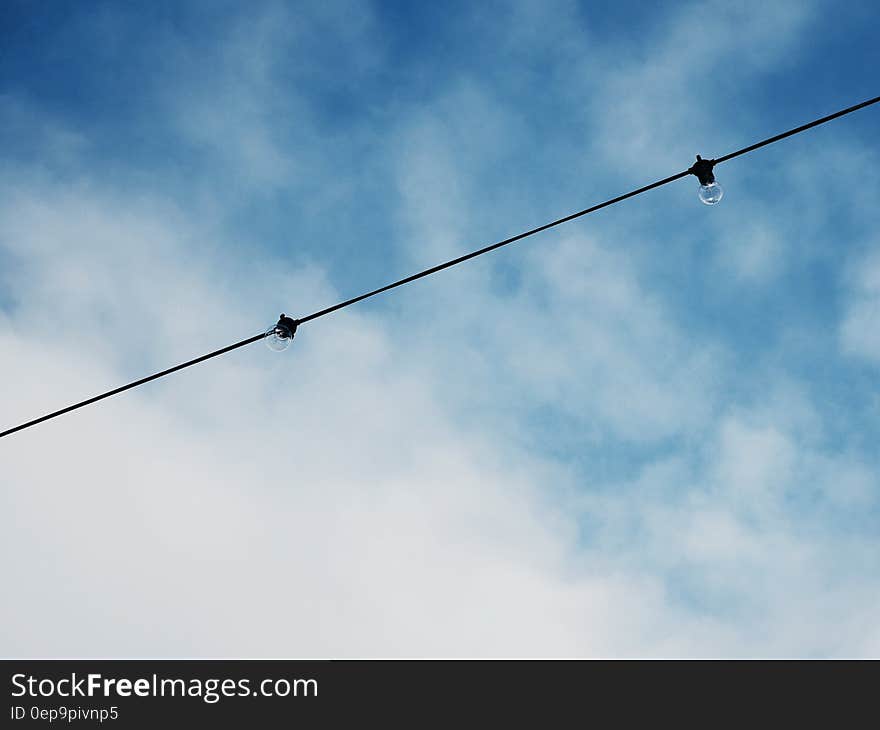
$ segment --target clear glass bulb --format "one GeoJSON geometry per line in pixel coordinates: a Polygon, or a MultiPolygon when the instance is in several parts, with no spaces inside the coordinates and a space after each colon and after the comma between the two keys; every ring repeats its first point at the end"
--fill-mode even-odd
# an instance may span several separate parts
{"type": "Polygon", "coordinates": [[[277,352],[285,351],[292,342],[293,337],[288,328],[283,325],[277,324],[267,331],[267,335],[265,339],[266,344],[270,350],[277,352]]]}
{"type": "Polygon", "coordinates": [[[724,193],[720,185],[716,182],[713,182],[707,185],[701,185],[699,188],[698,195],[701,202],[707,205],[716,205],[722,198],[724,193]]]}

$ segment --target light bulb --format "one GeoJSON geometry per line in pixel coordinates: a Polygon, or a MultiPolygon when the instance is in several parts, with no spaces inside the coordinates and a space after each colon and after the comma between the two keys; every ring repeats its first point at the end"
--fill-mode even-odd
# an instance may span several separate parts
{"type": "Polygon", "coordinates": [[[293,335],[287,327],[281,324],[276,324],[267,331],[267,335],[265,341],[269,349],[276,352],[281,352],[288,348],[293,339],[293,335]]]}
{"type": "Polygon", "coordinates": [[[264,338],[267,345],[273,351],[279,352],[287,349],[292,341],[299,325],[299,320],[291,318],[282,313],[277,323],[266,332],[264,338]]]}
{"type": "Polygon", "coordinates": [[[707,160],[697,155],[695,164],[686,172],[696,175],[700,183],[698,192],[698,196],[701,202],[707,205],[715,205],[723,198],[723,190],[720,185],[716,182],[713,170],[716,163],[715,160],[707,160]]]}
{"type": "Polygon", "coordinates": [[[705,185],[700,185],[698,192],[698,195],[701,202],[707,205],[716,205],[722,198],[724,193],[722,187],[715,181],[705,185]]]}

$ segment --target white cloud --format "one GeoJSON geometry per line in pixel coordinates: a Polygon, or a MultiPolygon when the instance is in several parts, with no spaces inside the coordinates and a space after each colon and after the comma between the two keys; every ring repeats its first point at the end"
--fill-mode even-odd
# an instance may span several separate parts
{"type": "MultiPolygon", "coordinates": [[[[589,604],[598,621],[611,620],[608,596],[621,589],[603,579],[570,585],[563,576],[573,525],[543,500],[528,477],[528,457],[501,463],[495,444],[464,438],[437,395],[394,363],[396,347],[383,327],[355,314],[341,314],[324,327],[304,327],[291,351],[277,359],[260,349],[221,361],[4,440],[4,573],[18,588],[4,605],[6,653],[174,654],[561,653],[598,650],[603,644],[575,631],[574,617],[589,604]],[[50,584],[53,597],[23,626],[30,603],[42,601],[50,584]]],[[[4,413],[16,419],[131,377],[128,368],[112,364],[140,359],[151,348],[150,360],[167,362],[198,351],[194,344],[236,329],[239,294],[220,293],[212,266],[186,252],[192,228],[100,195],[59,193],[46,187],[23,195],[4,211],[2,239],[29,271],[25,301],[4,325],[3,344],[15,389],[4,394],[4,413]],[[36,293],[50,293],[62,331],[42,338],[36,293]],[[86,292],[68,272],[80,267],[93,285],[86,292]]],[[[298,289],[321,287],[300,275],[298,289]]]]}
{"type": "Polygon", "coordinates": [[[880,303],[880,255],[875,248],[860,261],[856,271],[851,278],[855,280],[854,294],[851,298],[846,315],[841,327],[841,344],[846,353],[862,357],[876,362],[880,362],[880,303]]]}
{"type": "Polygon", "coordinates": [[[775,226],[762,222],[744,222],[741,226],[729,232],[718,244],[719,266],[744,282],[765,283],[776,276],[788,253],[787,246],[775,226]]]}
{"type": "MultiPolygon", "coordinates": [[[[399,306],[353,308],[302,327],[289,351],[275,356],[258,344],[1,441],[0,577],[11,589],[0,603],[0,651],[7,655],[337,656],[392,655],[856,655],[877,653],[876,536],[858,519],[878,508],[876,471],[857,451],[834,447],[821,404],[783,368],[737,373],[729,344],[690,331],[633,236],[649,236],[623,217],[516,248],[398,292],[399,306]],[[605,467],[624,450],[626,474],[605,467]]],[[[0,210],[0,285],[11,304],[0,316],[0,347],[5,369],[0,409],[9,425],[266,328],[279,311],[308,312],[339,299],[323,268],[258,257],[203,212],[221,208],[230,191],[207,185],[199,211],[172,202],[172,192],[114,189],[95,180],[84,160],[80,181],[66,184],[34,170],[5,170],[0,210]]],[[[452,84],[415,114],[403,109],[385,155],[401,196],[396,220],[402,259],[422,263],[453,252],[487,214],[472,194],[523,131],[525,122],[476,77],[452,84]]],[[[298,163],[316,174],[309,186],[335,185],[316,149],[285,150],[270,112],[295,104],[304,140],[325,139],[299,94],[277,98],[276,53],[294,49],[270,12],[250,36],[238,27],[221,46],[216,77],[190,99],[174,96],[166,108],[186,139],[212,149],[206,169],[241,176],[248,188],[299,189],[298,163]]],[[[672,115],[667,140],[695,98],[688,83],[743,52],[732,33],[708,44],[697,23],[677,17],[650,73],[641,59],[623,59],[616,83],[652,89],[646,103],[688,100],[672,115]]],[[[745,19],[761,32],[749,35],[744,77],[776,61],[797,38],[806,12],[787,4],[745,19]]],[[[734,263],[750,288],[773,282],[783,227],[768,217],[757,222],[734,263]]],[[[624,137],[639,156],[643,108],[625,106],[597,119],[609,149],[624,137]]],[[[368,17],[343,39],[366,64],[381,54],[368,17]]],[[[349,26],[311,15],[298,32],[349,26]]],[[[530,196],[494,191],[498,210],[530,196]]],[[[722,7],[724,24],[740,28],[740,10],[722,7]]],[[[866,274],[858,296],[871,297],[874,277],[866,274]]]]}
{"type": "Polygon", "coordinates": [[[680,4],[652,28],[653,32],[621,58],[618,47],[610,45],[602,75],[604,82],[600,93],[594,99],[594,114],[601,122],[601,143],[595,151],[608,153],[617,164],[632,169],[681,170],[683,160],[691,160],[697,152],[710,157],[731,139],[730,126],[742,122],[743,110],[736,110],[736,118],[729,119],[713,105],[722,89],[728,99],[738,92],[738,85],[758,74],[785,66],[804,36],[802,32],[815,15],[815,3],[785,1],[769,4],[760,2],[734,3],[719,1],[680,4]]]}

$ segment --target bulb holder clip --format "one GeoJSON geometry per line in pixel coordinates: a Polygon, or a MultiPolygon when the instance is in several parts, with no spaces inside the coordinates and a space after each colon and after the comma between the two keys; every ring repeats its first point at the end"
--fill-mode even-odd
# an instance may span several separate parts
{"type": "Polygon", "coordinates": [[[713,168],[716,163],[714,159],[712,160],[703,159],[700,155],[696,155],[697,160],[691,168],[689,168],[688,172],[697,176],[701,185],[709,185],[715,182],[715,177],[713,172],[713,168]]]}
{"type": "Polygon", "coordinates": [[[295,335],[299,322],[300,321],[287,316],[282,312],[276,326],[276,331],[282,336],[291,338],[292,340],[295,335]],[[287,335],[283,334],[286,332],[290,334],[287,335]]]}

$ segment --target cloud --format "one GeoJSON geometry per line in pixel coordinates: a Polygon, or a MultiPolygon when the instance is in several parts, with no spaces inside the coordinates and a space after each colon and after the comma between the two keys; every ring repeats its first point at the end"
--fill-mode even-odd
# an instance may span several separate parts
{"type": "MultiPolygon", "coordinates": [[[[534,626],[550,610],[568,621],[585,595],[603,597],[618,589],[602,580],[569,589],[560,577],[570,523],[546,503],[514,463],[500,464],[493,446],[463,437],[437,395],[395,364],[397,349],[382,326],[355,314],[336,316],[330,338],[303,328],[289,362],[250,352],[91,409],[4,443],[4,490],[10,502],[4,513],[4,573],[20,587],[4,607],[6,625],[17,628],[3,640],[6,652],[69,654],[280,654],[446,653],[451,633],[463,632],[457,649],[485,653],[567,651],[567,633],[553,620],[531,633],[526,644],[510,640],[523,621],[534,626]],[[33,601],[41,606],[25,627],[19,620],[33,601]],[[48,438],[54,446],[52,459],[40,458],[48,438]],[[470,620],[467,600],[480,609],[470,620]],[[54,599],[42,604],[51,583],[54,599]]],[[[130,377],[129,361],[170,360],[242,319],[219,290],[211,265],[185,251],[193,231],[177,219],[82,191],[75,194],[44,188],[21,195],[3,215],[3,239],[29,270],[28,299],[4,325],[3,348],[17,368],[9,373],[17,391],[4,394],[5,413],[19,417],[130,377]],[[66,319],[62,331],[41,341],[40,291],[66,319]],[[92,286],[84,291],[76,268],[87,273],[92,286]]],[[[298,290],[321,287],[309,274],[291,273],[298,290]]]]}
{"type": "Polygon", "coordinates": [[[679,4],[651,28],[651,32],[637,44],[633,44],[622,59],[620,48],[612,43],[607,50],[601,90],[594,98],[591,110],[600,121],[598,152],[606,152],[619,165],[635,169],[680,170],[682,160],[690,159],[701,150],[707,157],[733,136],[731,127],[742,123],[744,111],[738,108],[720,109],[714,101],[741,93],[741,87],[750,79],[789,64],[816,14],[815,4],[798,2],[750,3],[707,2],[679,4]],[[681,146],[686,139],[692,148],[681,146]]]}
{"type": "Polygon", "coordinates": [[[875,248],[859,262],[858,268],[850,277],[855,280],[854,294],[850,300],[847,313],[842,325],[840,334],[842,347],[846,353],[864,358],[876,362],[880,361],[880,334],[877,324],[880,319],[880,255],[875,248]]]}
{"type": "MultiPolygon", "coordinates": [[[[873,294],[873,260],[854,248],[851,260],[867,262],[844,283],[841,335],[796,337],[835,317],[803,294],[829,237],[823,195],[859,228],[867,206],[849,205],[823,169],[859,147],[850,141],[818,158],[785,167],[810,212],[800,216],[797,201],[772,207],[740,185],[729,213],[683,228],[671,190],[535,239],[302,327],[289,351],[277,356],[257,344],[0,441],[0,576],[12,589],[0,605],[2,653],[17,656],[526,656],[870,655],[877,652],[877,466],[870,410],[851,404],[866,391],[841,392],[812,373],[828,362],[834,375],[849,373],[834,347],[870,357],[869,315],[856,315],[873,294]]],[[[388,19],[354,6],[316,5],[297,13],[273,3],[251,15],[216,18],[199,34],[156,32],[160,63],[181,70],[161,92],[143,82],[155,103],[149,119],[177,163],[138,157],[108,178],[90,131],[8,95],[7,108],[27,108],[34,138],[83,139],[37,164],[25,156],[4,165],[0,178],[0,347],[5,373],[0,409],[9,425],[255,333],[286,313],[308,313],[392,277],[542,221],[547,212],[621,179],[613,159],[667,159],[693,119],[705,119],[701,93],[720,68],[735,76],[720,92],[760,81],[767,68],[802,49],[813,6],[718,8],[718,25],[754,33],[717,32],[710,44],[691,5],[671,9],[634,31],[643,49],[633,56],[594,42],[597,31],[566,3],[559,17],[527,2],[486,29],[495,39],[534,37],[532,26],[568,25],[563,43],[517,59],[508,46],[475,64],[462,28],[486,27],[478,11],[450,15],[444,63],[463,56],[453,72],[434,58],[408,56],[388,19]],[[371,113],[341,111],[318,92],[350,72],[344,88],[374,99],[371,113]],[[576,54],[584,52],[582,86],[559,86],[576,54]],[[585,113],[600,136],[570,147],[585,113]],[[648,144],[651,106],[673,110],[648,144]],[[603,103],[583,104],[582,89],[604,85],[603,103]],[[589,175],[575,160],[591,149],[589,175]],[[401,72],[398,53],[420,65],[401,72]],[[552,118],[560,137],[539,134],[552,118]],[[432,82],[416,95],[412,78],[432,82]]],[[[688,190],[688,219],[704,213],[688,190]]]]}

